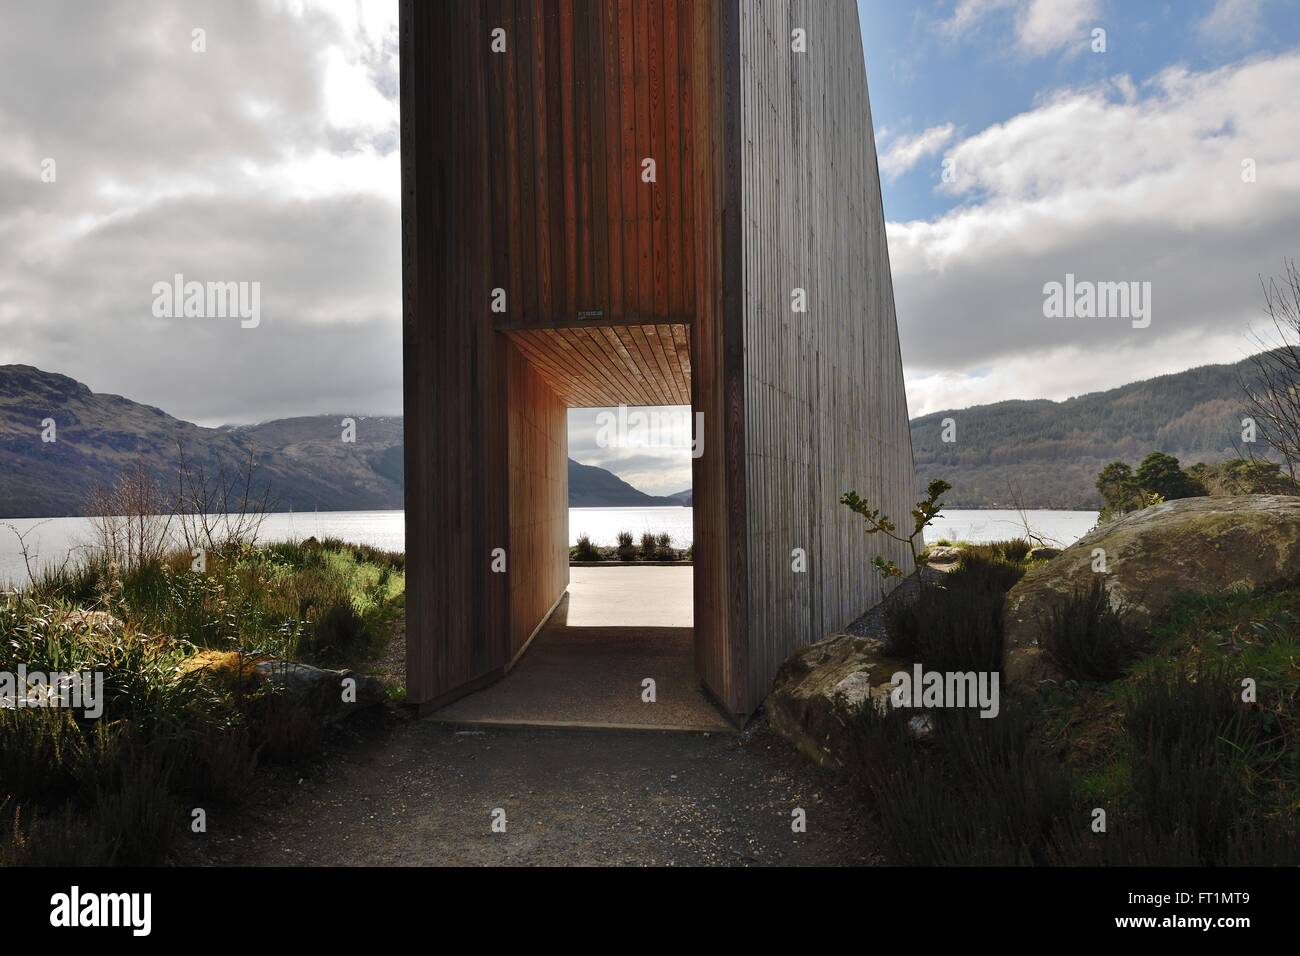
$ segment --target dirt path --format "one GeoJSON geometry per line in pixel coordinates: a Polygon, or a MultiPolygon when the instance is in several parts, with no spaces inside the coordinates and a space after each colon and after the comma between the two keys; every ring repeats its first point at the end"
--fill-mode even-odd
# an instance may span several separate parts
{"type": "Polygon", "coordinates": [[[258,793],[239,811],[209,810],[209,833],[190,838],[175,860],[184,864],[310,865],[821,865],[876,863],[866,821],[854,794],[839,778],[810,765],[758,719],[744,735],[458,727],[429,721],[397,720],[338,740],[310,769],[261,771],[258,793]],[[795,807],[806,810],[807,832],[792,833],[790,815],[795,807]],[[505,810],[506,833],[492,833],[493,809],[505,810]]]}

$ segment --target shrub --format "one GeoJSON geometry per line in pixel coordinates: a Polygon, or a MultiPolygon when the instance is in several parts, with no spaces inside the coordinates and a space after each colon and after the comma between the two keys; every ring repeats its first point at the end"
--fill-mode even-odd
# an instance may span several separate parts
{"type": "Polygon", "coordinates": [[[1152,827],[1162,833],[1182,831],[1194,839],[1207,864],[1213,863],[1226,847],[1224,840],[1241,818],[1251,768],[1249,764],[1259,740],[1259,726],[1240,701],[1225,668],[1214,665],[1195,676],[1182,666],[1158,668],[1142,676],[1126,691],[1124,727],[1132,753],[1132,783],[1142,811],[1152,827]]]}
{"type": "Polygon", "coordinates": [[[1126,621],[1127,614],[1123,607],[1112,607],[1103,577],[1097,574],[1088,587],[1077,588],[1062,601],[1050,609],[1040,636],[1040,642],[1069,678],[1085,681],[1110,681],[1118,678],[1137,655],[1140,641],[1126,621]]]}
{"type": "Polygon", "coordinates": [[[0,866],[83,867],[104,867],[112,864],[111,844],[98,821],[87,818],[81,809],[69,805],[58,811],[42,811],[32,806],[7,805],[0,800],[0,866]]]}
{"type": "Polygon", "coordinates": [[[886,608],[886,651],[890,656],[924,664],[927,668],[949,671],[995,671],[1000,669],[1002,648],[1001,607],[1005,594],[1023,573],[1023,567],[999,558],[986,558],[976,554],[965,554],[954,571],[944,575],[941,583],[925,583],[919,589],[915,601],[910,604],[900,597],[891,599],[886,608]]]}
{"type": "Polygon", "coordinates": [[[572,550],[572,555],[574,559],[582,561],[599,561],[602,557],[600,551],[592,542],[588,534],[584,533],[578,537],[577,543],[572,550]]]}
{"type": "Polygon", "coordinates": [[[648,560],[652,560],[656,557],[657,549],[657,538],[655,534],[647,531],[642,533],[640,547],[640,553],[642,558],[648,560]]]}
{"type": "Polygon", "coordinates": [[[259,753],[270,759],[297,759],[319,747],[320,729],[311,716],[277,704],[278,698],[256,682],[240,679],[246,662],[266,651],[289,657],[301,646],[304,655],[327,665],[358,662],[376,651],[383,624],[400,612],[405,579],[402,557],[373,549],[309,541],[257,550],[245,548],[226,557],[210,552],[204,573],[195,573],[185,551],[141,561],[125,575],[96,562],[46,573],[20,594],[0,597],[0,670],[93,671],[104,674],[103,717],[92,721],[59,709],[0,709],[0,865],[143,864],[160,862],[184,823],[180,807],[239,801],[250,789],[259,753]],[[110,615],[90,615],[68,602],[89,594],[83,605],[110,615]]]}
{"type": "Polygon", "coordinates": [[[632,533],[628,531],[620,531],[617,536],[617,553],[620,560],[625,561],[633,561],[637,554],[632,533]]]}
{"type": "Polygon", "coordinates": [[[1026,570],[1021,561],[1008,559],[1001,551],[985,554],[978,551],[964,551],[955,569],[947,575],[960,586],[975,591],[1003,596],[1022,578],[1026,570]]]}
{"type": "Polygon", "coordinates": [[[110,854],[113,865],[126,866],[147,865],[165,857],[181,828],[181,812],[170,792],[168,767],[162,754],[144,751],[131,753],[117,765],[115,774],[102,772],[94,780],[93,818],[111,842],[110,854]]]}
{"type": "Polygon", "coordinates": [[[1024,563],[1034,546],[1033,542],[1023,538],[1016,538],[999,543],[1002,557],[1008,561],[1016,563],[1024,563]]]}
{"type": "MultiPolygon", "coordinates": [[[[887,601],[885,608],[886,629],[885,650],[889,657],[909,661],[917,661],[920,656],[920,636],[921,622],[916,602],[908,602],[900,596],[891,596],[887,601]]],[[[919,601],[939,599],[933,595],[938,589],[923,588],[919,601]]]]}
{"type": "Polygon", "coordinates": [[[672,538],[670,534],[666,533],[661,533],[656,538],[656,556],[662,560],[671,560],[675,559],[676,555],[672,545],[672,538]]]}
{"type": "Polygon", "coordinates": [[[348,600],[340,600],[328,605],[313,626],[305,629],[300,638],[298,647],[299,655],[305,661],[325,666],[337,666],[358,661],[368,657],[374,638],[367,624],[348,600]]]}
{"type": "Polygon", "coordinates": [[[975,711],[949,710],[931,715],[936,724],[932,739],[913,741],[906,726],[918,713],[908,708],[881,712],[868,707],[850,724],[853,769],[879,819],[890,862],[909,865],[1013,865],[1045,862],[1052,853],[1056,823],[1070,812],[1071,778],[1067,769],[1039,746],[1028,713],[1006,702],[997,719],[981,719],[975,711]]]}
{"type": "Polygon", "coordinates": [[[916,617],[917,637],[917,660],[929,669],[943,671],[1000,671],[1002,651],[1002,635],[999,619],[1002,596],[969,584],[955,581],[935,593],[932,600],[918,604],[916,617]]]}

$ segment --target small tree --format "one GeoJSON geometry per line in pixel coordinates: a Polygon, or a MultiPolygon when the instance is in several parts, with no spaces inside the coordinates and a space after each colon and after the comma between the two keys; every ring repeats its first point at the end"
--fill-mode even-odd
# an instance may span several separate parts
{"type": "Polygon", "coordinates": [[[1104,467],[1097,477],[1095,485],[1103,500],[1105,514],[1123,514],[1132,509],[1140,499],[1140,492],[1130,466],[1123,462],[1115,461],[1104,467]]]}
{"type": "MultiPolygon", "coordinates": [[[[1261,280],[1270,329],[1253,336],[1254,343],[1261,351],[1251,357],[1252,373],[1240,377],[1240,386],[1245,398],[1246,413],[1257,425],[1259,445],[1270,447],[1281,456],[1285,470],[1293,483],[1300,480],[1300,272],[1294,260],[1286,260],[1283,277],[1261,280]]],[[[1252,443],[1249,453],[1252,458],[1264,457],[1252,443]]]]}
{"type": "Polygon", "coordinates": [[[178,443],[178,516],[181,533],[188,551],[203,550],[223,555],[234,554],[255,544],[262,524],[273,508],[269,482],[258,486],[258,464],[254,451],[249,448],[244,459],[232,467],[222,462],[214,473],[200,460],[189,459],[183,443],[178,443]]]}
{"type": "Polygon", "coordinates": [[[106,563],[116,564],[125,574],[158,561],[174,543],[172,535],[176,501],[162,489],[148,468],[140,461],[124,467],[113,483],[96,486],[88,495],[85,507],[95,533],[94,552],[96,558],[106,563]]]}
{"type": "Polygon", "coordinates": [[[1158,494],[1165,501],[1198,496],[1204,494],[1204,489],[1199,487],[1196,482],[1183,471],[1178,458],[1159,451],[1153,451],[1141,461],[1135,475],[1137,484],[1143,492],[1158,494]]]}
{"type": "Polygon", "coordinates": [[[865,533],[872,534],[880,533],[893,540],[907,545],[911,551],[913,568],[908,576],[896,563],[879,555],[873,558],[872,565],[883,578],[919,576],[922,569],[917,542],[923,531],[942,510],[940,497],[953,487],[943,479],[935,479],[927,486],[927,497],[912,508],[913,530],[906,536],[899,533],[896,524],[878,509],[871,509],[868,502],[863,499],[854,491],[847,492],[840,498],[840,502],[864,518],[867,525],[865,533]]]}

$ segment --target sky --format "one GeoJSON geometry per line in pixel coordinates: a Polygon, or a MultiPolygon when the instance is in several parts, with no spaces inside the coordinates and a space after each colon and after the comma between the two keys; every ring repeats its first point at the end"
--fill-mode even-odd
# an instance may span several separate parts
{"type": "MultiPolygon", "coordinates": [[[[0,363],[30,363],[207,425],[319,413],[398,414],[401,410],[400,181],[396,4],[390,0],[185,0],[171,2],[44,0],[5,6],[0,16],[0,363]],[[156,285],[177,275],[261,282],[258,325],[158,315],[156,285]]],[[[911,415],[1013,398],[1060,399],[1202,364],[1235,361],[1247,354],[1249,326],[1260,319],[1259,274],[1275,274],[1300,245],[1300,0],[858,0],[911,415]],[[1045,317],[1044,287],[1069,275],[1084,281],[1150,283],[1150,322],[1045,317]]],[[[611,468],[649,493],[669,493],[689,486],[689,459],[682,448],[598,448],[593,413],[571,413],[571,456],[611,468]]]]}

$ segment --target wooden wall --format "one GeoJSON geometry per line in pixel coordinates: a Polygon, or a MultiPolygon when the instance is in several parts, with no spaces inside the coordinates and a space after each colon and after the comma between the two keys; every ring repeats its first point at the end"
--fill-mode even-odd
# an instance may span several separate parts
{"type": "Polygon", "coordinates": [[[401,60],[403,275],[403,348],[407,578],[407,699],[426,707],[500,673],[507,659],[509,613],[506,575],[489,573],[491,550],[507,545],[505,338],[494,331],[489,296],[494,283],[488,179],[492,164],[485,89],[464,79],[486,72],[487,45],[467,38],[488,35],[478,3],[417,3],[406,0],[400,4],[401,60]]]}
{"type": "MultiPolygon", "coordinates": [[[[695,284],[691,256],[684,254],[693,231],[694,203],[685,170],[691,167],[693,129],[683,108],[691,99],[691,0],[481,0],[484,27],[506,30],[507,51],[486,57],[482,75],[462,77],[459,84],[484,87],[491,151],[491,271],[498,286],[508,291],[509,312],[498,317],[499,328],[633,321],[690,322],[695,284]],[[642,180],[642,160],[655,159],[655,182],[642,180]]],[[[459,42],[487,44],[487,33],[459,42]]],[[[439,0],[439,5],[458,6],[465,0],[439,0]]]]}
{"type": "Polygon", "coordinates": [[[507,573],[510,598],[510,657],[512,661],[567,588],[569,577],[567,433],[567,407],[528,360],[512,344],[507,354],[508,404],[509,537],[507,573]]]}
{"type": "Polygon", "coordinates": [[[854,488],[904,526],[915,498],[911,449],[878,171],[856,4],[849,0],[744,0],[739,5],[741,227],[743,251],[743,407],[746,545],[747,551],[749,700],[761,702],[778,667],[794,649],[843,627],[882,597],[881,584],[869,562],[879,552],[903,565],[905,549],[862,531],[862,521],[837,502],[842,493],[854,488]],[[791,51],[792,30],[806,30],[807,53],[791,51]],[[792,289],[806,289],[807,312],[792,311],[792,289]],[[807,573],[792,571],[792,550],[804,549],[807,573]]]}
{"type": "Polygon", "coordinates": [[[696,278],[695,321],[692,338],[693,412],[703,416],[702,454],[693,461],[694,541],[694,607],[696,668],[706,686],[729,712],[745,716],[760,702],[751,698],[747,673],[747,627],[749,598],[746,549],[743,378],[744,345],[739,293],[741,285],[739,177],[739,73],[737,5],[733,0],[721,4],[699,3],[692,5],[693,42],[691,114],[695,131],[694,161],[691,168],[696,216],[692,253],[696,278]]]}

